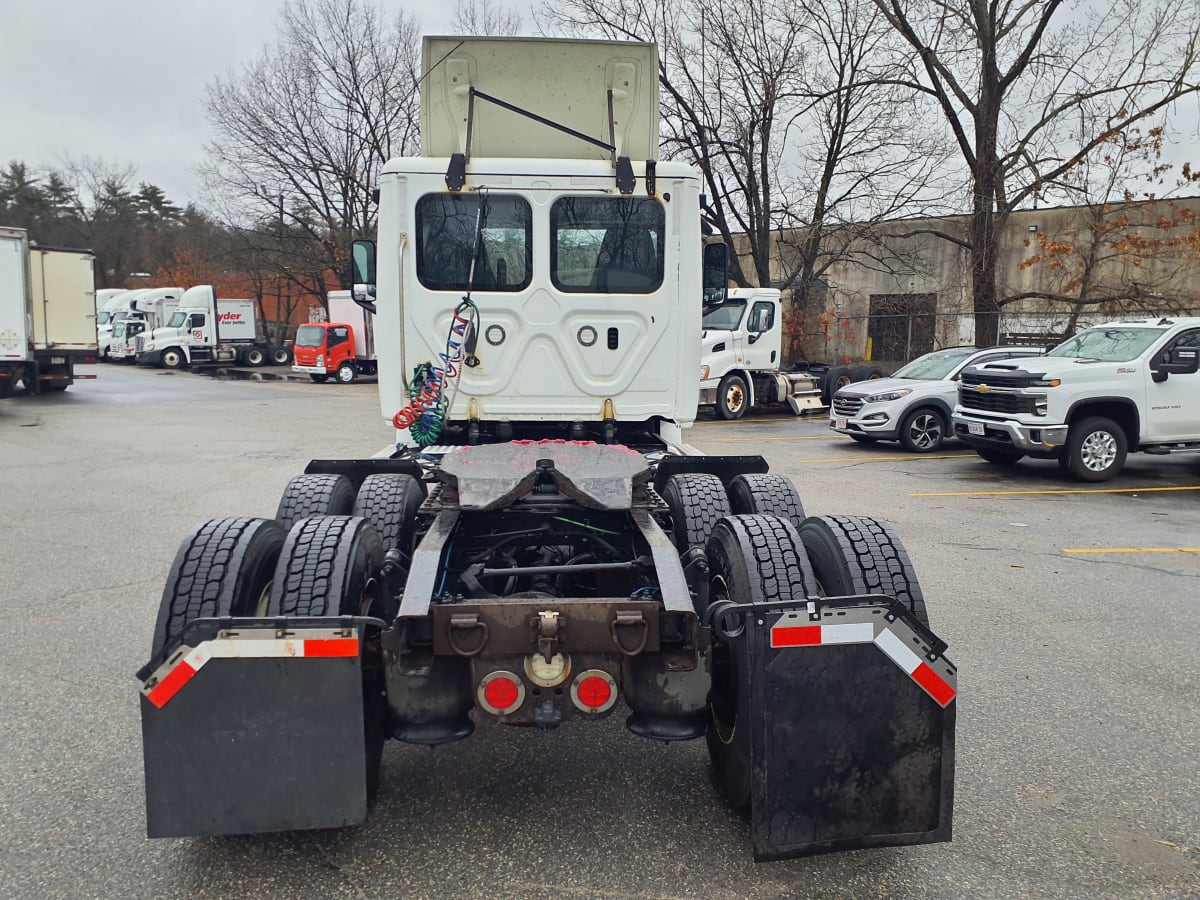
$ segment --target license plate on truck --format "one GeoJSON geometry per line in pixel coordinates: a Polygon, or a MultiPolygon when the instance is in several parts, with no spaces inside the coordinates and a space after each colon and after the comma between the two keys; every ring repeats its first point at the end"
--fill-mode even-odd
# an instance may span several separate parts
{"type": "Polygon", "coordinates": [[[52,356],[51,359],[51,364],[58,365],[64,365],[66,362],[66,358],[59,356],[52,356]]]}
{"type": "Polygon", "coordinates": [[[968,422],[968,433],[972,435],[983,436],[985,433],[985,427],[982,423],[972,422],[968,422]]]}

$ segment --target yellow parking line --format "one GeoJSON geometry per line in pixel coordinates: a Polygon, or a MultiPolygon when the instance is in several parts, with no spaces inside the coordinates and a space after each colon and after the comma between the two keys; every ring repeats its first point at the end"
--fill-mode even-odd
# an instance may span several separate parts
{"type": "Polygon", "coordinates": [[[1195,486],[1163,487],[1136,488],[1081,489],[1025,490],[940,492],[913,492],[908,496],[919,497],[980,496],[1030,495],[1085,494],[1116,493],[1137,493],[1191,491],[1200,490],[1200,485],[1195,486]]]}
{"type": "Polygon", "coordinates": [[[1200,553],[1200,548],[1109,548],[1077,549],[1063,549],[1062,552],[1070,554],[1109,554],[1132,553],[1200,553]]]}
{"type": "Polygon", "coordinates": [[[819,435],[799,435],[777,436],[757,436],[741,438],[721,438],[705,439],[720,443],[756,443],[760,441],[812,440],[834,440],[842,436],[836,434],[830,435],[821,434],[819,435]]]}
{"type": "Polygon", "coordinates": [[[974,454],[965,454],[963,455],[903,455],[864,457],[849,456],[832,458],[789,459],[788,463],[855,463],[867,461],[907,461],[970,458],[974,458],[974,454]]]}
{"type": "Polygon", "coordinates": [[[825,424],[829,421],[827,416],[781,416],[770,418],[745,419],[731,420],[697,420],[693,423],[698,426],[721,425],[728,425],[736,423],[752,423],[801,422],[825,424]]]}

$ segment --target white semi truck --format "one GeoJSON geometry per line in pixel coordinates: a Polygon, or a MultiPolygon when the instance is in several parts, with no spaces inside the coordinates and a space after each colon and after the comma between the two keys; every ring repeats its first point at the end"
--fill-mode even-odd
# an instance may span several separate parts
{"type": "Polygon", "coordinates": [[[186,289],[179,299],[177,308],[165,325],[135,337],[135,354],[138,365],[158,366],[169,369],[217,364],[260,366],[275,358],[276,351],[282,349],[270,346],[260,336],[255,301],[248,299],[218,299],[215,288],[211,285],[200,285],[186,289]]]}
{"type": "Polygon", "coordinates": [[[703,323],[700,375],[700,405],[714,407],[720,419],[738,419],[751,409],[769,404],[786,403],[795,415],[825,409],[822,394],[823,371],[785,371],[782,367],[782,344],[783,322],[780,290],[767,288],[733,288],[726,291],[724,303],[706,308],[703,323]]]}
{"type": "MultiPolygon", "coordinates": [[[[432,746],[469,737],[479,720],[548,730],[622,714],[631,733],[662,743],[703,739],[730,807],[747,811],[757,859],[950,839],[957,673],[928,624],[924,598],[900,541],[884,523],[864,516],[805,516],[795,487],[758,457],[705,457],[684,440],[696,414],[703,292],[726,288],[725,246],[702,247],[699,172],[680,162],[658,162],[657,48],[620,42],[428,37],[424,42],[421,157],[392,159],[380,177],[378,242],[354,242],[357,299],[374,307],[381,413],[393,431],[385,452],[361,459],[315,460],[288,485],[273,518],[232,517],[206,521],[184,540],[166,581],[148,663],[139,671],[149,834],[156,837],[342,827],[363,822],[379,781],[385,739],[432,746]]],[[[562,829],[576,824],[572,789],[549,763],[543,777],[558,800],[543,812],[562,829]]],[[[710,782],[708,767],[696,767],[696,786],[710,782]]]]}
{"type": "Polygon", "coordinates": [[[120,318],[113,320],[107,356],[112,360],[129,362],[136,359],[136,338],[155,329],[166,327],[177,309],[183,293],[182,289],[170,287],[130,291],[124,301],[125,309],[117,314],[120,318]]]}
{"type": "Polygon", "coordinates": [[[9,396],[20,382],[29,393],[66,390],[77,379],[96,377],[76,373],[76,364],[96,362],[97,344],[94,274],[94,257],[91,251],[32,247],[25,230],[0,226],[0,398],[9,396]]]}

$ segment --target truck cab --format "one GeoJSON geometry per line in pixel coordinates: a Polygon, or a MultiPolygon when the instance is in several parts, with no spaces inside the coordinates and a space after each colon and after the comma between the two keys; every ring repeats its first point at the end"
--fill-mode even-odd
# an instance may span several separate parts
{"type": "Polygon", "coordinates": [[[236,364],[244,359],[251,365],[261,365],[267,360],[267,350],[257,342],[257,319],[253,301],[246,299],[218,299],[213,285],[197,285],[183,292],[178,301],[178,307],[164,325],[136,338],[136,357],[139,365],[155,365],[172,369],[187,365],[213,363],[236,364]]]}
{"type": "Polygon", "coordinates": [[[702,350],[700,373],[700,405],[715,407],[719,418],[739,419],[751,408],[766,402],[788,402],[795,414],[821,407],[818,379],[807,373],[788,373],[781,370],[782,326],[781,291],[769,288],[731,288],[719,305],[706,307],[703,319],[702,350]]]}
{"type": "Polygon", "coordinates": [[[302,324],[297,330],[294,346],[294,356],[293,371],[307,374],[315,383],[324,383],[332,376],[336,376],[339,382],[349,384],[356,380],[358,371],[355,361],[355,332],[350,324],[335,322],[302,324]]]}

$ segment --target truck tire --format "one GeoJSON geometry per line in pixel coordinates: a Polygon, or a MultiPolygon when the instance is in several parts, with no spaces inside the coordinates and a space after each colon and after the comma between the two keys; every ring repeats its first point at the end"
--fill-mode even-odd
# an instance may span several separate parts
{"type": "Polygon", "coordinates": [[[312,516],[349,515],[354,508],[355,492],[353,485],[346,476],[326,474],[305,474],[292,478],[286,486],[277,509],[275,518],[284,529],[289,529],[300,519],[312,516]]]}
{"type": "Polygon", "coordinates": [[[182,350],[175,348],[169,348],[162,351],[160,355],[160,363],[164,368],[173,370],[181,368],[186,362],[186,357],[182,350]]]}
{"type": "Polygon", "coordinates": [[[850,367],[850,374],[851,382],[854,383],[865,381],[871,379],[871,367],[867,365],[858,365],[850,367]]]}
{"type": "Polygon", "coordinates": [[[923,625],[929,625],[923,594],[908,555],[899,539],[888,525],[873,518],[858,516],[824,516],[806,518],[799,531],[822,596],[881,594],[900,599],[923,625]]]}
{"type": "Polygon", "coordinates": [[[1009,450],[986,448],[977,448],[976,452],[979,457],[991,464],[1001,466],[1009,466],[1013,465],[1024,458],[1025,454],[1014,450],[1009,450]]]}
{"type": "Polygon", "coordinates": [[[272,364],[279,365],[287,365],[291,363],[292,359],[291,351],[285,347],[272,347],[270,353],[272,364]]]}
{"type": "Polygon", "coordinates": [[[749,390],[745,378],[737,373],[730,373],[723,378],[718,387],[716,404],[718,416],[725,420],[735,420],[742,417],[750,406],[749,390]]]}
{"type": "Polygon", "coordinates": [[[904,449],[912,453],[931,453],[939,450],[944,442],[948,426],[942,414],[934,408],[922,407],[909,412],[903,417],[899,429],[899,440],[904,449]]]}
{"type": "Polygon", "coordinates": [[[419,481],[409,474],[386,473],[367,476],[358,491],[353,510],[353,515],[363,517],[372,523],[381,540],[384,550],[398,549],[408,555],[412,550],[413,524],[418,510],[424,500],[424,492],[419,481]]]}
{"type": "Polygon", "coordinates": [[[798,491],[790,479],[773,473],[738,475],[729,485],[728,493],[732,514],[765,514],[777,516],[791,521],[798,529],[806,517],[798,491]]]}
{"type": "Polygon", "coordinates": [[[357,379],[357,370],[354,364],[349,362],[343,362],[338,368],[336,372],[336,377],[339,383],[344,384],[351,384],[357,379]]]}
{"type": "Polygon", "coordinates": [[[176,555],[165,584],[152,640],[152,655],[156,656],[174,644],[188,622],[203,617],[265,615],[273,575],[285,538],[285,531],[275,521],[255,518],[226,518],[208,521],[197,527],[183,542],[176,555]]]}
{"type": "MultiPolygon", "coordinates": [[[[268,607],[268,616],[348,616],[371,615],[390,621],[395,613],[393,600],[385,594],[381,573],[385,553],[376,531],[364,518],[347,516],[318,516],[300,520],[288,533],[276,566],[268,607]]],[[[386,735],[387,706],[378,628],[366,628],[362,635],[362,659],[366,780],[368,803],[374,800],[380,779],[382,750],[386,735]]]]}
{"type": "Polygon", "coordinates": [[[840,388],[852,383],[850,369],[844,366],[831,366],[827,371],[823,380],[822,389],[825,401],[829,402],[840,388]]]}
{"type": "Polygon", "coordinates": [[[716,475],[703,473],[688,473],[672,476],[664,485],[661,495],[671,513],[673,542],[681,555],[693,547],[704,547],[713,528],[721,518],[731,514],[730,503],[722,483],[716,475]]]}
{"type": "Polygon", "coordinates": [[[1064,457],[1067,469],[1080,481],[1097,482],[1109,480],[1122,470],[1127,454],[1127,438],[1122,428],[1112,420],[1104,417],[1089,417],[1071,424],[1064,450],[1064,457]]]}
{"type": "MultiPolygon", "coordinates": [[[[723,519],[714,529],[706,547],[710,566],[710,602],[729,600],[734,602],[798,600],[816,593],[816,583],[800,535],[790,521],[776,516],[740,515],[723,519]]],[[[718,784],[731,807],[742,811],[750,805],[751,763],[750,730],[747,726],[750,685],[753,678],[744,639],[714,640],[711,659],[712,683],[709,699],[709,724],[705,736],[718,784]]]]}
{"type": "Polygon", "coordinates": [[[326,383],[329,379],[330,375],[322,373],[310,373],[309,376],[314,383],[321,384],[326,383]]]}
{"type": "Polygon", "coordinates": [[[252,367],[259,367],[265,365],[267,358],[266,354],[260,347],[252,346],[245,349],[243,358],[246,365],[252,367]]]}

